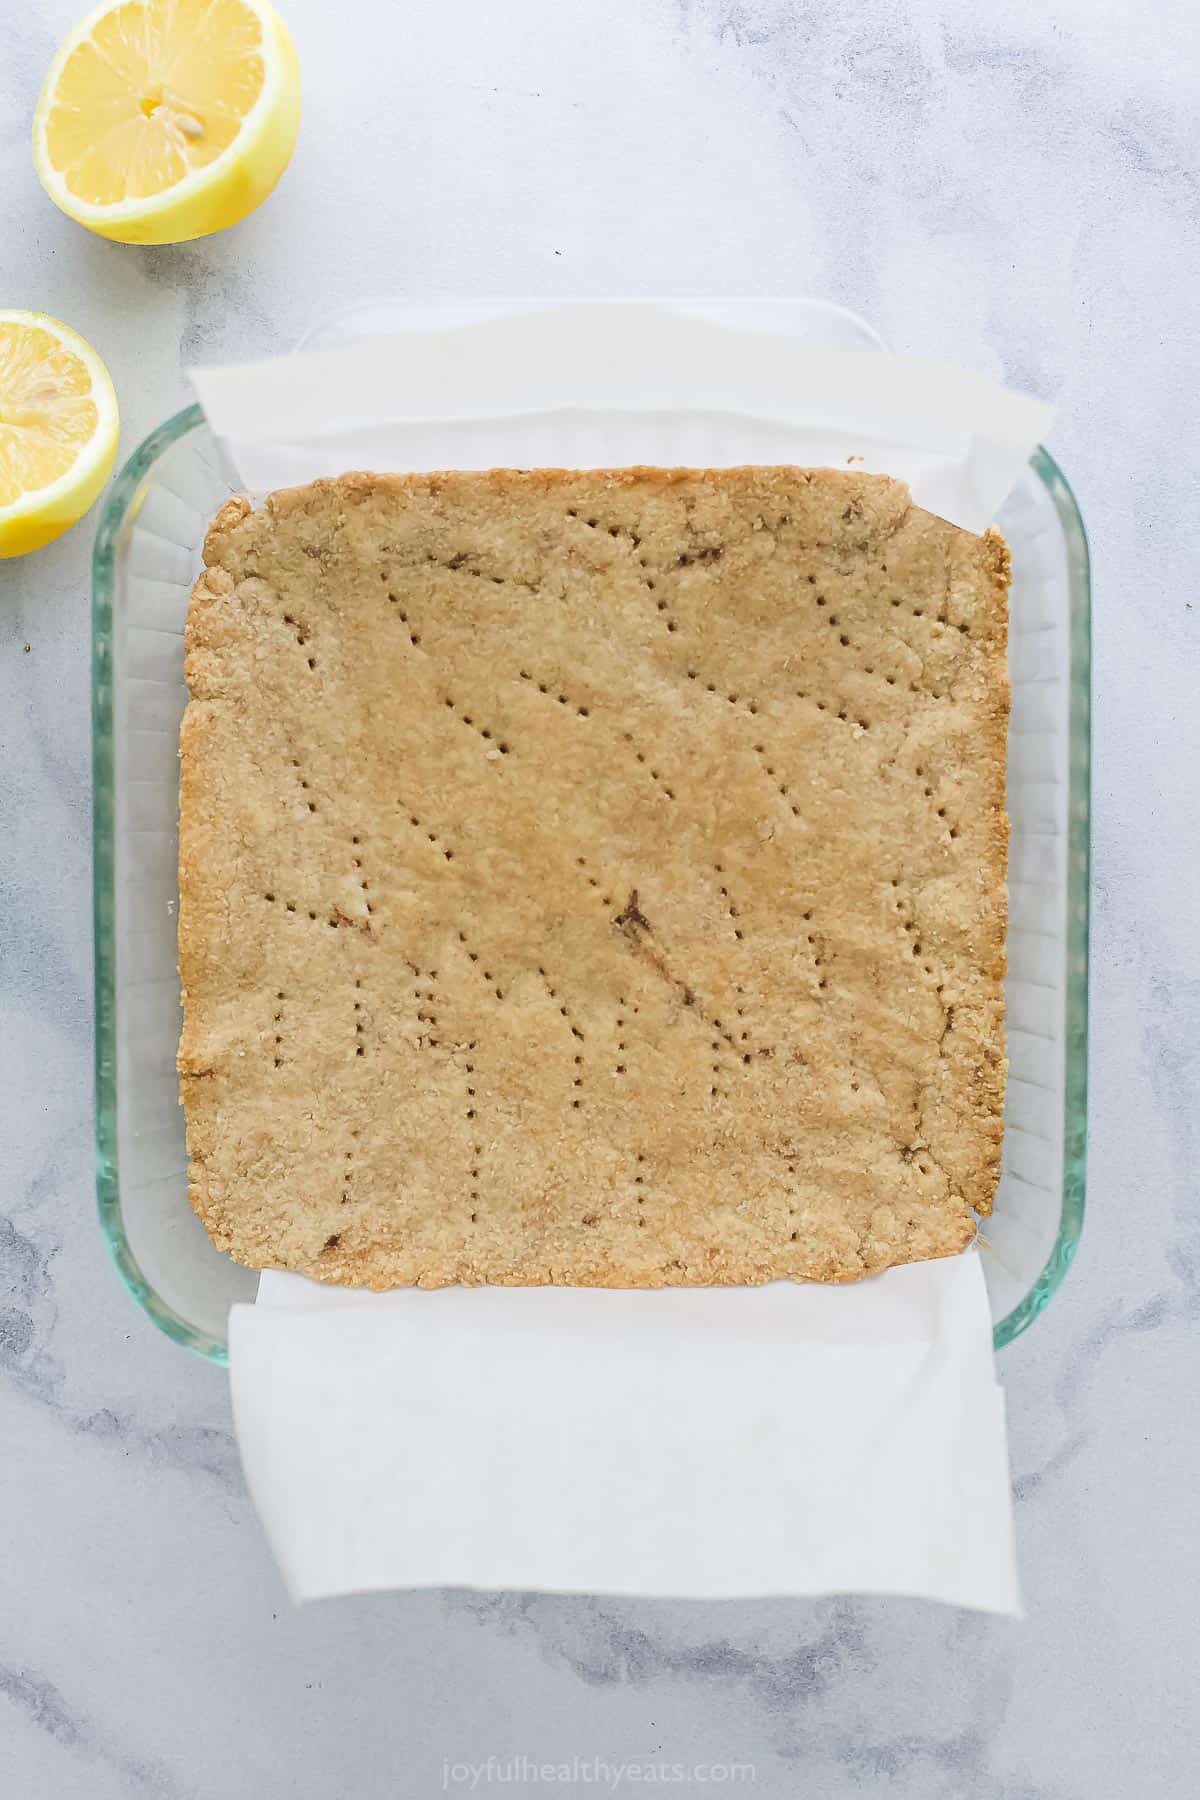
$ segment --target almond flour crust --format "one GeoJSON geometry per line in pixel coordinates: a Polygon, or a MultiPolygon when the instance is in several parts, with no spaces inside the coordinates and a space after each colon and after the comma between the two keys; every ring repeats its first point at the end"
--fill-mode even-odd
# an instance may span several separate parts
{"type": "Polygon", "coordinates": [[[1004,1059],[1008,548],[994,530],[978,538],[914,508],[902,483],[854,472],[769,467],[711,471],[639,469],[348,476],[224,507],[212,524],[188,616],[181,777],[179,944],[185,1019],[179,1054],[193,1204],[217,1244],[243,1263],[370,1287],[472,1283],[644,1286],[854,1279],[892,1264],[959,1251],[991,1205],[999,1173],[1004,1059]]]}

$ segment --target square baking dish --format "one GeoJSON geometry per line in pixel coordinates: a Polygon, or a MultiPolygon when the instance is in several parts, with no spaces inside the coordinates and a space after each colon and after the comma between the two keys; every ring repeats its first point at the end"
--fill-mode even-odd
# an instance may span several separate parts
{"type": "MultiPolygon", "coordinates": [[[[223,1363],[228,1308],[255,1295],[258,1277],[215,1250],[187,1201],[184,1126],[174,1065],[181,1013],[176,963],[178,732],[184,706],[183,627],[208,521],[233,489],[199,406],[167,419],[131,456],[107,497],[94,552],[93,611],[94,889],[98,1199],[102,1226],[120,1276],[148,1316],[177,1343],[223,1363]]],[[[994,1212],[979,1234],[998,1348],[1013,1340],[1048,1304],[1070,1264],[1082,1227],[1085,1191],[1090,723],[1090,580],[1084,526],[1068,484],[1052,458],[1039,447],[997,520],[1013,551],[1010,663],[1013,694],[1007,800],[1012,821],[1007,997],[1010,1064],[1002,1175],[994,1212]]]]}

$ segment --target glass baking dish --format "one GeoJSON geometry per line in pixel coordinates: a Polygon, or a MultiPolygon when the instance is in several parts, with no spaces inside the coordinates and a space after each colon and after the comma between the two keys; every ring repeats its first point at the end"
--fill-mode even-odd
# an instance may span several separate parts
{"type": "MultiPolygon", "coordinates": [[[[215,1362],[226,1360],[225,1331],[230,1303],[254,1297],[258,1278],[217,1251],[187,1203],[184,1134],[174,1063],[181,1013],[176,958],[177,742],[184,701],[182,632],[207,522],[233,489],[199,406],[167,419],[130,457],[103,506],[94,552],[93,657],[94,887],[98,1200],[102,1226],[120,1276],[139,1305],[171,1338],[215,1362]]],[[[994,1212],[979,1234],[999,1348],[1012,1341],[1044,1309],[1062,1281],[1080,1237],[1085,1195],[1090,724],[1090,579],[1084,526],[1066,478],[1040,447],[998,518],[1013,553],[1008,803],[1012,821],[1007,997],[1010,1063],[1002,1176],[994,1212]]]]}

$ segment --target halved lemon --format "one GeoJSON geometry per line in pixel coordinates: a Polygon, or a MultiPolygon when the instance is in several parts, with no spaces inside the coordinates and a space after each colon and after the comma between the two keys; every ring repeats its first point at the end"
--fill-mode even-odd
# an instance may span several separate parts
{"type": "Polygon", "coordinates": [[[111,380],[97,353],[72,330],[48,316],[24,311],[0,311],[0,558],[17,556],[54,540],[78,520],[93,503],[111,471],[118,443],[118,408],[111,380]]]}
{"type": "Polygon", "coordinates": [[[58,51],[39,98],[34,125],[34,158],[39,177],[53,200],[69,216],[98,234],[127,243],[154,244],[182,242],[220,230],[246,216],[272,191],[290,160],[300,124],[300,81],[296,48],[268,0],[107,0],[79,25],[58,51]]]}

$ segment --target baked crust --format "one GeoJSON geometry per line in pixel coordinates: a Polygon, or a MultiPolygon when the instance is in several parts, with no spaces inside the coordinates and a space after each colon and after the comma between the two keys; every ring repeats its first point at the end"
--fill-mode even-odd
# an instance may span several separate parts
{"type": "Polygon", "coordinates": [[[639,469],[348,476],[223,507],[210,530],[188,617],[181,778],[179,945],[185,1020],[179,1055],[193,1203],[216,1243],[244,1263],[371,1287],[472,1283],[646,1286],[847,1278],[963,1248],[997,1187],[1002,1127],[1008,548],[994,530],[977,538],[913,507],[903,483],[855,472],[766,467],[712,471],[639,469]]]}

